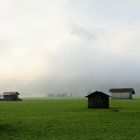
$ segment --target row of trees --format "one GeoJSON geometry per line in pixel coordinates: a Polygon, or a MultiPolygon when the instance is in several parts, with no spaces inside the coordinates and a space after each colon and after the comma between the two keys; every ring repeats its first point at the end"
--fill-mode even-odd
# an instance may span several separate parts
{"type": "Polygon", "coordinates": [[[77,96],[81,96],[77,93],[72,93],[74,94],[70,93],[51,93],[47,94],[47,97],[53,98],[54,97],[68,97],[77,96]]]}

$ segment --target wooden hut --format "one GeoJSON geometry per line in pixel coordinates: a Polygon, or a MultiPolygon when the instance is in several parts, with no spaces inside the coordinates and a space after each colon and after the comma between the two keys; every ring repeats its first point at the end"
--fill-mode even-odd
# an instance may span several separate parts
{"type": "Polygon", "coordinates": [[[19,100],[18,95],[21,95],[17,92],[4,92],[3,95],[3,100],[11,101],[15,101],[19,100]]]}
{"type": "Polygon", "coordinates": [[[88,99],[88,108],[109,108],[109,95],[108,95],[104,93],[99,91],[96,91],[86,96],[88,99]]]}
{"type": "Polygon", "coordinates": [[[112,93],[111,94],[112,99],[132,99],[132,95],[136,93],[135,92],[133,88],[113,88],[115,89],[111,89],[108,91],[112,93]]]}

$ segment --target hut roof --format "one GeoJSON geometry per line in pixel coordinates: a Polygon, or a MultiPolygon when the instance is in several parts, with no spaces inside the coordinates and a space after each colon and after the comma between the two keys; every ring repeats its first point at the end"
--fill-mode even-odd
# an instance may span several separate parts
{"type": "Polygon", "coordinates": [[[16,92],[4,92],[3,95],[17,95],[15,94],[20,95],[19,93],[15,91],[16,92]]]}
{"type": "Polygon", "coordinates": [[[132,92],[132,94],[135,94],[135,92],[133,88],[113,88],[115,89],[110,89],[109,92],[114,92],[118,93],[116,92],[121,93],[119,92],[123,93],[128,92],[132,92]]]}
{"type": "Polygon", "coordinates": [[[95,94],[103,94],[101,95],[109,97],[111,96],[100,91],[96,91],[92,93],[87,95],[86,97],[89,97],[95,94]]]}

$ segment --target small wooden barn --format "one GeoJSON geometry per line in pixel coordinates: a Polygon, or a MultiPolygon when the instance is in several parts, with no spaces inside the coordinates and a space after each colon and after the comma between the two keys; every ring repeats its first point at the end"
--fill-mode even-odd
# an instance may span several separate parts
{"type": "Polygon", "coordinates": [[[115,89],[111,89],[108,91],[112,93],[111,94],[112,99],[132,99],[132,95],[136,93],[135,92],[133,88],[113,88],[115,89]]]}
{"type": "Polygon", "coordinates": [[[109,108],[109,95],[108,95],[104,93],[99,91],[96,91],[86,96],[88,99],[88,108],[109,108]]]}
{"type": "Polygon", "coordinates": [[[4,92],[3,95],[3,100],[12,101],[16,101],[20,100],[18,97],[18,95],[21,95],[17,92],[4,92]]]}

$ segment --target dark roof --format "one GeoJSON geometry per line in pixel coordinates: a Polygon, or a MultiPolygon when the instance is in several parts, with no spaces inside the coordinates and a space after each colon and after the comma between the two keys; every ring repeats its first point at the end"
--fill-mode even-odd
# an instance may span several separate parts
{"type": "Polygon", "coordinates": [[[3,95],[17,95],[15,94],[19,95],[19,93],[17,92],[4,92],[3,95]]]}
{"type": "Polygon", "coordinates": [[[94,94],[101,94],[105,96],[110,97],[110,95],[108,95],[100,91],[96,91],[92,93],[87,95],[86,97],[89,97],[93,95],[94,94]]]}
{"type": "Polygon", "coordinates": [[[115,89],[110,89],[109,92],[122,92],[120,93],[128,92],[132,92],[132,94],[135,94],[135,92],[133,88],[113,88],[115,89]]]}

